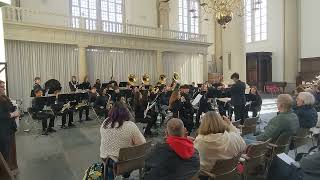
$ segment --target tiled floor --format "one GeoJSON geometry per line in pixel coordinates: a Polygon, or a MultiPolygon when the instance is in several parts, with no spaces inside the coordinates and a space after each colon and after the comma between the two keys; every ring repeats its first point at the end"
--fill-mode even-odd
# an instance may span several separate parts
{"type": "MultiPolygon", "coordinates": [[[[20,172],[18,180],[81,180],[86,169],[93,163],[99,161],[99,149],[100,139],[99,126],[97,121],[86,122],[81,124],[76,122],[77,127],[75,128],[62,130],[57,125],[61,123],[60,119],[56,121],[56,125],[57,132],[49,136],[38,136],[39,131],[35,130],[28,133],[22,131],[27,128],[26,120],[27,116],[25,116],[22,121],[16,138],[17,144],[18,163],[20,172]]],[[[271,117],[275,116],[276,108],[275,99],[264,99],[261,114],[262,122],[259,128],[263,128],[271,117]]],[[[161,136],[152,139],[153,143],[160,142],[162,138],[161,136]]],[[[130,179],[137,179],[137,172],[134,172],[130,179]]],[[[142,128],[142,124],[137,125],[142,128]]],[[[77,120],[77,115],[74,120],[77,120]]]]}

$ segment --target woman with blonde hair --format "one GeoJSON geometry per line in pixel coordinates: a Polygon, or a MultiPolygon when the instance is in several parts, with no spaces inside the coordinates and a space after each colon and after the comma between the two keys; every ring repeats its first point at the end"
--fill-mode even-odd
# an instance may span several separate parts
{"type": "MultiPolygon", "coordinates": [[[[225,117],[221,117],[220,114],[214,111],[209,111],[202,117],[200,126],[198,130],[198,135],[195,140],[194,144],[196,149],[199,151],[200,159],[200,166],[201,170],[210,172],[213,168],[217,160],[230,159],[237,155],[241,152],[245,150],[246,146],[245,142],[241,136],[239,130],[233,126],[229,119],[225,117]]],[[[200,180],[208,179],[208,177],[200,175],[200,180]]]]}

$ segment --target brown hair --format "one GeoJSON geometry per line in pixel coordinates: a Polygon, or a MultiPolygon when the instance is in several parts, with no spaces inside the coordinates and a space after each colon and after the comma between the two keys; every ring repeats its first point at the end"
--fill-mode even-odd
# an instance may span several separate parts
{"type": "Polygon", "coordinates": [[[169,100],[169,108],[172,108],[173,103],[179,99],[180,97],[180,93],[177,89],[177,91],[173,91],[169,100]]]}
{"type": "Polygon", "coordinates": [[[215,134],[219,133],[223,133],[230,130],[230,126],[229,125],[220,115],[220,114],[214,111],[209,111],[203,116],[199,129],[199,134],[204,135],[215,134]]]}

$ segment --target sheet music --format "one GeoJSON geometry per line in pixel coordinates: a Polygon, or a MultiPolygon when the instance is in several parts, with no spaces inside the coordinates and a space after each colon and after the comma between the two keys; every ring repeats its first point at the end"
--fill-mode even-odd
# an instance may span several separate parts
{"type": "Polygon", "coordinates": [[[294,160],[289,156],[284,153],[279,154],[277,155],[278,157],[279,158],[289,165],[290,165],[296,161],[294,160]]]}
{"type": "Polygon", "coordinates": [[[193,101],[192,104],[194,106],[199,103],[199,102],[201,99],[203,95],[200,94],[199,93],[193,101]]]}

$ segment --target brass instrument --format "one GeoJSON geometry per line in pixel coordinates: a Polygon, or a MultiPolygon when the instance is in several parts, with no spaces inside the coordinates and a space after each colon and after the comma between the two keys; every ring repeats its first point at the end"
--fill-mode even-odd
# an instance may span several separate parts
{"type": "Polygon", "coordinates": [[[132,87],[136,81],[136,76],[134,74],[130,74],[128,77],[128,82],[132,87]]]}
{"type": "Polygon", "coordinates": [[[61,110],[62,113],[64,113],[64,111],[71,108],[71,103],[69,102],[65,104],[64,104],[61,110]]]}
{"type": "Polygon", "coordinates": [[[155,86],[157,87],[153,87],[151,90],[151,93],[156,94],[158,94],[159,90],[159,87],[155,86]]]}
{"type": "Polygon", "coordinates": [[[161,74],[159,77],[159,83],[163,85],[166,84],[167,77],[165,76],[167,75],[161,74]]]}
{"type": "Polygon", "coordinates": [[[174,81],[172,82],[178,82],[180,78],[179,74],[176,72],[174,72],[172,80],[174,81]]]}
{"type": "Polygon", "coordinates": [[[79,102],[75,107],[76,111],[77,110],[88,105],[86,102],[79,102]]]}
{"type": "Polygon", "coordinates": [[[149,85],[150,81],[150,77],[149,74],[145,73],[142,77],[142,83],[146,85],[149,85]]]}

